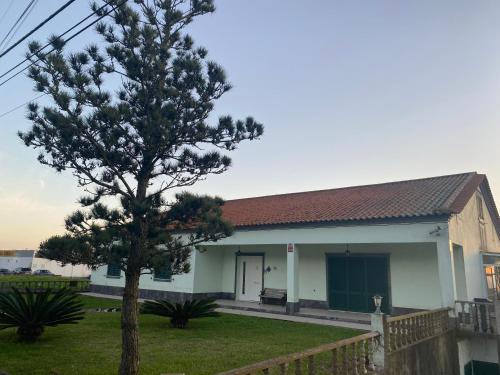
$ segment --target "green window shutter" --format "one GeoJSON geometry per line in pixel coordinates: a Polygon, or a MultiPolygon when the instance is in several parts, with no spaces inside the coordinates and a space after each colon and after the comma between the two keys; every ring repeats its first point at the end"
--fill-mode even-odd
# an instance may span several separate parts
{"type": "Polygon", "coordinates": [[[157,280],[166,281],[170,281],[172,276],[171,264],[169,260],[168,260],[166,265],[156,268],[155,267],[154,274],[154,279],[157,280]]]}
{"type": "Polygon", "coordinates": [[[117,263],[109,263],[107,267],[107,277],[111,277],[118,278],[121,276],[121,272],[120,265],[117,263]]]}

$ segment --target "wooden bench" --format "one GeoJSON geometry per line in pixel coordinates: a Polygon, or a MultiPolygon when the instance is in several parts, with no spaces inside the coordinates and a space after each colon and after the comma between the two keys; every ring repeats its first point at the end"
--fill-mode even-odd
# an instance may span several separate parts
{"type": "Polygon", "coordinates": [[[262,304],[269,304],[286,305],[287,299],[287,291],[286,289],[264,288],[260,295],[260,299],[262,304]]]}

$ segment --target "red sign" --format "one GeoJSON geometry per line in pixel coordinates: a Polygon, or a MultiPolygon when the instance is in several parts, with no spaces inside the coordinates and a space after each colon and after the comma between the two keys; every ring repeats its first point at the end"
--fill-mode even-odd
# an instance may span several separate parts
{"type": "Polygon", "coordinates": [[[287,251],[290,252],[294,252],[294,244],[291,243],[287,245],[287,251]]]}

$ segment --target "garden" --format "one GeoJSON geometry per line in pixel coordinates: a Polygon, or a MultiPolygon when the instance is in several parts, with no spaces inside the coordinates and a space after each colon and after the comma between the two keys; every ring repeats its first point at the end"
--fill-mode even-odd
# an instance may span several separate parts
{"type": "MultiPolygon", "coordinates": [[[[140,324],[141,374],[182,373],[196,375],[213,374],[259,361],[357,335],[359,331],[348,329],[228,314],[223,314],[190,320],[185,329],[173,328],[167,317],[150,314],[141,314],[139,320],[140,324]]],[[[34,342],[26,342],[20,341],[15,329],[11,328],[0,330],[0,370],[12,375],[36,374],[71,375],[94,374],[115,374],[120,360],[121,342],[119,312],[97,312],[96,308],[119,308],[122,301],[77,295],[78,302],[85,312],[84,317],[75,324],[62,325],[55,327],[46,327],[42,335],[34,342]]]]}

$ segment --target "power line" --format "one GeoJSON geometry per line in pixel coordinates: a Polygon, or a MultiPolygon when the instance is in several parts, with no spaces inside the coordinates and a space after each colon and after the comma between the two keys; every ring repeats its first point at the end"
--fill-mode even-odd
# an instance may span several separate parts
{"type": "MultiPolygon", "coordinates": [[[[68,42],[80,34],[88,29],[99,21],[107,16],[116,9],[121,6],[125,4],[128,0],[123,0],[122,2],[90,23],[75,33],[62,42],[66,43],[68,42]]],[[[0,87],[2,86],[17,76],[22,73],[36,63],[33,62],[28,65],[19,71],[0,83],[0,87]]],[[[46,56],[52,52],[57,48],[54,47],[44,54],[42,58],[46,56]]],[[[33,54],[29,57],[31,57],[35,54],[33,54]]],[[[37,62],[41,60],[39,59],[36,62],[37,62]]],[[[5,75],[5,74],[1,76],[3,77],[5,75]]],[[[95,13],[98,11],[94,12],[95,13]]]]}
{"type": "Polygon", "coordinates": [[[16,27],[21,20],[22,20],[25,15],[31,8],[31,7],[36,0],[31,0],[27,6],[23,11],[14,24],[5,36],[0,43],[0,46],[3,45],[5,41],[10,35],[16,27]]]}
{"type": "MultiPolygon", "coordinates": [[[[40,52],[51,45],[52,45],[52,42],[48,42],[43,46],[38,49],[33,53],[28,56],[23,60],[19,63],[14,66],[4,73],[0,75],[0,78],[2,78],[20,66],[24,63],[28,61],[38,53],[40,52]]],[[[59,40],[60,39],[67,34],[72,31],[79,26],[89,19],[95,14],[109,5],[107,3],[96,10],[64,32],[55,38],[55,40],[59,40]]]]}
{"type": "Polygon", "coordinates": [[[12,40],[15,36],[19,30],[31,13],[35,7],[39,0],[35,0],[34,4],[33,5],[26,14],[14,31],[8,40],[7,40],[3,46],[2,51],[3,51],[12,40]]]}
{"type": "Polygon", "coordinates": [[[6,9],[0,18],[0,23],[2,22],[5,17],[8,13],[10,9],[14,2],[14,0],[10,0],[10,1],[6,9]]]}
{"type": "Polygon", "coordinates": [[[44,93],[40,95],[39,95],[34,98],[7,111],[1,114],[0,113],[0,118],[1,118],[15,111],[20,108],[24,107],[27,104],[44,96],[48,94],[44,93]]]}
{"type": "Polygon", "coordinates": [[[66,8],[74,2],[77,0],[69,0],[35,27],[16,42],[6,50],[4,51],[0,54],[0,58],[1,58],[26,39],[42,27],[66,8]]]}

